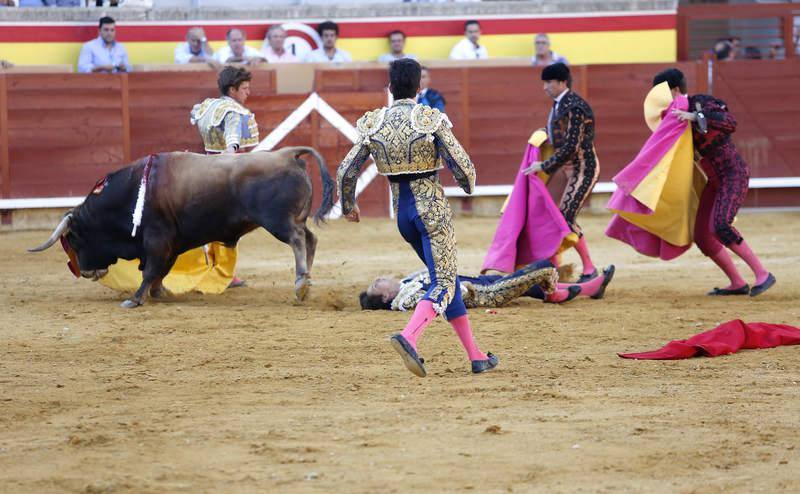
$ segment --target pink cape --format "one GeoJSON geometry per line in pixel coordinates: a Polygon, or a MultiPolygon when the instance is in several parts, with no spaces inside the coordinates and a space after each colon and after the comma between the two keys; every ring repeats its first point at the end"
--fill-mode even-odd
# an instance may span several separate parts
{"type": "Polygon", "coordinates": [[[658,350],[640,353],[617,354],[622,358],[652,360],[666,360],[690,358],[696,356],[703,356],[714,357],[734,353],[742,349],[757,349],[770,348],[778,346],[800,344],[800,328],[787,325],[756,322],[757,323],[745,323],[740,320],[733,320],[725,323],[711,330],[694,336],[686,340],[674,340],[658,350]]]}
{"type": "Polygon", "coordinates": [[[539,148],[528,144],[513,186],[512,192],[482,266],[482,272],[493,270],[508,273],[515,271],[518,266],[549,258],[557,254],[564,238],[572,233],[563,216],[550,195],[545,185],[535,174],[526,175],[521,172],[539,159],[539,148]]]}
{"type": "MultiPolygon", "coordinates": [[[[612,179],[618,185],[607,206],[608,209],[638,214],[653,214],[652,210],[637,200],[631,195],[638,185],[647,177],[666,154],[677,142],[686,129],[687,123],[679,121],[671,112],[672,108],[688,109],[688,99],[683,96],[675,99],[664,112],[662,121],[650,137],[634,160],[630,163],[612,179]]],[[[659,257],[664,260],[674,259],[690,248],[692,244],[685,246],[676,246],[629,222],[615,213],[606,230],[606,235],[630,245],[639,253],[653,257],[659,257]]]]}

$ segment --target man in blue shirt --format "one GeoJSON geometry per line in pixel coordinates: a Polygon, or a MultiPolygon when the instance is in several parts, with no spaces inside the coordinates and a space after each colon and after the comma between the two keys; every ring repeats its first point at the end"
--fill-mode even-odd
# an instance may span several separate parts
{"type": "Polygon", "coordinates": [[[435,89],[429,88],[430,80],[430,76],[429,71],[426,67],[422,67],[420,86],[420,90],[417,96],[416,102],[434,108],[444,113],[446,101],[442,94],[435,89]]]}
{"type": "Polygon", "coordinates": [[[129,72],[132,68],[129,62],[127,53],[123,45],[115,40],[116,36],[115,22],[113,18],[106,16],[99,19],[99,37],[83,44],[78,62],[78,71],[82,73],[106,73],[129,72]]]}

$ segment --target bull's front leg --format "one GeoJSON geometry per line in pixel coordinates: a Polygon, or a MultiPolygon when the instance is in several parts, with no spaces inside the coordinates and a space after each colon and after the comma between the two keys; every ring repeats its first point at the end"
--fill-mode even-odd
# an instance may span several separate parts
{"type": "Polygon", "coordinates": [[[143,280],[141,285],[132,298],[125,300],[120,306],[124,308],[135,308],[144,304],[149,292],[155,296],[159,296],[163,288],[161,285],[162,280],[168,273],[175,261],[175,258],[171,258],[165,259],[161,257],[148,256],[143,273],[143,280]]]}
{"type": "Polygon", "coordinates": [[[149,291],[150,297],[155,298],[162,298],[171,294],[171,293],[167,288],[163,286],[163,277],[154,281],[151,286],[149,291]]]}
{"type": "Polygon", "coordinates": [[[135,293],[133,297],[122,302],[120,307],[129,309],[138,307],[144,304],[147,295],[154,281],[154,279],[143,276],[143,281],[139,288],[135,293]]]}

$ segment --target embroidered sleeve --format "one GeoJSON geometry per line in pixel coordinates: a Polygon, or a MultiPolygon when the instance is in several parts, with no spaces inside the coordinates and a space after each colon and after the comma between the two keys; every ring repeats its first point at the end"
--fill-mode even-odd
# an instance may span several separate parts
{"type": "Polygon", "coordinates": [[[706,119],[708,128],[716,130],[727,134],[731,134],[736,130],[737,122],[735,118],[729,111],[725,103],[719,100],[706,100],[702,106],[702,111],[706,119]]]}
{"type": "Polygon", "coordinates": [[[363,165],[366,161],[369,155],[369,147],[357,141],[339,165],[337,173],[337,180],[341,202],[342,214],[349,214],[354,208],[356,204],[356,188],[358,176],[363,165]]]}
{"type": "Polygon", "coordinates": [[[241,115],[230,110],[226,115],[223,122],[224,129],[225,147],[228,148],[232,146],[239,147],[241,139],[241,115]]]}
{"type": "Polygon", "coordinates": [[[542,169],[546,174],[551,174],[563,166],[575,153],[582,130],[585,124],[585,113],[581,108],[576,106],[569,110],[568,125],[566,133],[566,138],[562,146],[556,149],[553,155],[542,164],[542,169]]]}
{"type": "Polygon", "coordinates": [[[356,186],[358,176],[363,165],[369,157],[369,147],[370,137],[376,133],[382,125],[386,111],[386,108],[368,112],[358,119],[356,126],[359,135],[354,145],[339,165],[337,173],[337,180],[341,202],[342,214],[348,214],[353,210],[356,204],[356,186]]]}
{"type": "Polygon", "coordinates": [[[449,120],[446,120],[435,133],[435,142],[438,154],[444,161],[453,174],[460,187],[469,195],[474,191],[476,179],[476,173],[475,168],[470,158],[452,132],[449,120]]]}

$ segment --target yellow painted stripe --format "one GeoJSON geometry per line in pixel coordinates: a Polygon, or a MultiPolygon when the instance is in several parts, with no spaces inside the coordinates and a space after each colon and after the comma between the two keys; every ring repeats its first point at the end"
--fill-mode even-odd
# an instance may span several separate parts
{"type": "MultiPolygon", "coordinates": [[[[643,31],[619,31],[601,32],[555,33],[550,36],[554,49],[573,64],[631,63],[649,63],[674,62],[676,58],[676,30],[647,30],[643,31]]],[[[0,43],[0,58],[19,64],[76,64],[81,47],[81,43],[0,43]]],[[[533,53],[533,38],[533,34],[488,35],[481,38],[492,58],[511,57],[531,57],[533,53]]],[[[152,64],[172,63],[176,42],[132,42],[125,44],[132,64],[152,64]]],[[[460,40],[460,36],[409,37],[406,51],[415,54],[422,59],[446,59],[453,45],[460,40]]],[[[350,52],[355,61],[376,60],[378,56],[389,51],[386,38],[339,39],[339,47],[350,52]]],[[[259,39],[246,43],[259,49],[262,43],[259,39]]],[[[221,41],[211,43],[215,49],[222,47],[225,43],[221,41]]]]}
{"type": "MultiPolygon", "coordinates": [[[[560,55],[564,56],[573,64],[632,63],[647,63],[675,62],[677,55],[677,30],[648,30],[646,31],[617,31],[601,32],[555,33],[550,35],[552,46],[560,55]]],[[[487,48],[491,57],[532,57],[534,52],[533,43],[534,34],[513,34],[509,35],[487,35],[480,39],[487,48]]],[[[405,50],[423,59],[441,59],[448,58],[451,48],[463,37],[456,36],[409,37],[405,50]]],[[[378,38],[367,38],[363,39],[341,39],[338,44],[340,48],[349,51],[355,60],[374,60],[389,49],[387,40],[378,38]]]]}

